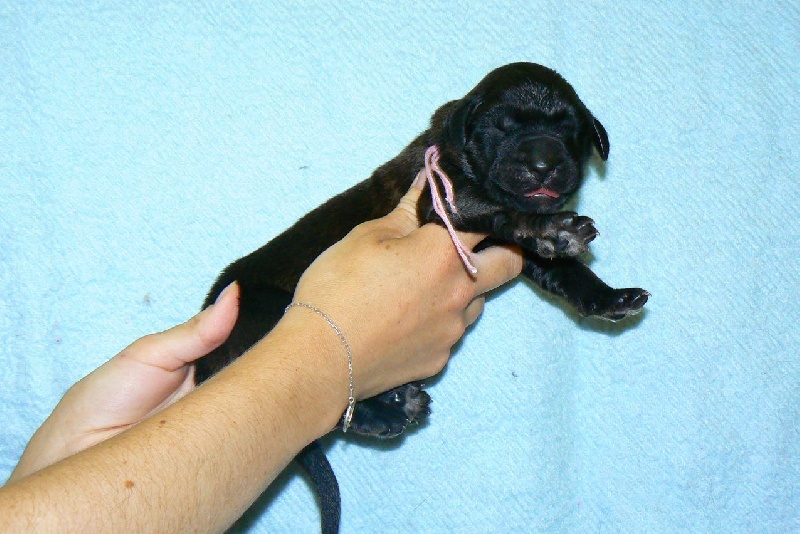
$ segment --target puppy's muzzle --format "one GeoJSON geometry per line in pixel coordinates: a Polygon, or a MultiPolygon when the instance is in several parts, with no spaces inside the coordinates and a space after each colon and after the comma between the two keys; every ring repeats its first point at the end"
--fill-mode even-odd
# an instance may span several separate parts
{"type": "Polygon", "coordinates": [[[539,177],[543,183],[547,178],[564,160],[564,148],[562,143],[557,139],[547,136],[536,136],[524,140],[518,145],[515,159],[520,162],[525,164],[528,169],[539,177]]]}
{"type": "Polygon", "coordinates": [[[529,198],[533,197],[558,199],[563,185],[563,177],[559,177],[561,168],[565,163],[568,157],[563,143],[559,140],[549,136],[539,135],[526,138],[520,142],[513,157],[515,163],[525,168],[524,179],[524,184],[520,184],[522,195],[529,198]]]}

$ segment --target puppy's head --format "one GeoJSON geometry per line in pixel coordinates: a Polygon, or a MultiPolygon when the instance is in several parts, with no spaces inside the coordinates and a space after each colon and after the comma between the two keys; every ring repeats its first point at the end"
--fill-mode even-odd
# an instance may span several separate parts
{"type": "Polygon", "coordinates": [[[451,103],[443,120],[441,142],[445,151],[460,159],[459,166],[466,179],[480,186],[492,201],[526,212],[547,213],[556,212],[581,185],[584,165],[595,148],[604,161],[609,155],[609,142],[605,129],[580,100],[572,87],[556,71],[531,63],[514,63],[494,70],[460,101],[451,103]]]}

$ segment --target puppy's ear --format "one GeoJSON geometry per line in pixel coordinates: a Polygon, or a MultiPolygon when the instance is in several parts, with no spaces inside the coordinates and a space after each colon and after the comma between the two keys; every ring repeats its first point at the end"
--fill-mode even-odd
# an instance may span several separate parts
{"type": "Polygon", "coordinates": [[[463,99],[458,105],[453,113],[446,119],[445,129],[450,139],[458,150],[463,149],[471,132],[471,121],[477,109],[483,101],[480,95],[473,95],[473,96],[463,99]]]}
{"type": "Polygon", "coordinates": [[[610,147],[608,136],[606,130],[597,118],[592,117],[594,132],[593,143],[601,158],[605,161],[608,159],[610,147]]]}

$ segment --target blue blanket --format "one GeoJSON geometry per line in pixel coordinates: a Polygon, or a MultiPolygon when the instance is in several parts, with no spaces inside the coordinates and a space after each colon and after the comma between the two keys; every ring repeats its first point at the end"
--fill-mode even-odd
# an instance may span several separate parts
{"type": "MultiPolygon", "coordinates": [[[[799,222],[800,102],[800,14],[796,2],[637,1],[376,3],[325,1],[302,7],[267,1],[250,7],[189,1],[87,4],[74,1],[0,5],[0,412],[0,481],[11,472],[29,437],[72,383],[139,336],[174,325],[195,313],[215,276],[230,261],[256,248],[326,198],[366,177],[425,128],[434,108],[461,95],[496,65],[523,60],[546,64],[563,73],[610,133],[609,163],[592,165],[576,209],[594,218],[602,235],[591,245],[591,267],[613,286],[643,286],[653,294],[642,316],[612,325],[582,318],[521,280],[492,294],[482,318],[457,347],[447,370],[430,382],[434,403],[430,422],[398,441],[381,444],[334,435],[324,441],[343,490],[343,532],[800,532],[799,222]]],[[[235,528],[255,532],[315,532],[319,511],[306,481],[290,467],[235,528]]]]}

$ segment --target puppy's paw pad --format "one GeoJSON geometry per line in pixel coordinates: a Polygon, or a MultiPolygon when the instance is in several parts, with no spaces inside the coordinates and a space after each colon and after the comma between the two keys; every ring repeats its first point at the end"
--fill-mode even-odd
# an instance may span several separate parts
{"type": "Polygon", "coordinates": [[[398,436],[412,423],[416,423],[424,419],[429,413],[430,396],[417,384],[406,384],[379,395],[357,403],[350,429],[353,433],[386,439],[398,436]]]}
{"type": "Polygon", "coordinates": [[[396,406],[401,407],[410,422],[417,422],[431,413],[429,407],[431,400],[429,394],[423,390],[421,386],[417,384],[407,384],[394,389],[393,399],[396,406]]]}
{"type": "Polygon", "coordinates": [[[367,419],[357,420],[355,416],[350,427],[350,431],[357,434],[386,439],[397,437],[404,431],[408,424],[408,420],[400,413],[389,414],[385,413],[381,415],[367,419]]]}
{"type": "Polygon", "coordinates": [[[605,305],[592,314],[605,319],[613,321],[618,321],[641,312],[651,293],[639,288],[614,289],[606,300],[605,305]]]}
{"type": "Polygon", "coordinates": [[[573,212],[555,213],[545,226],[542,233],[536,240],[537,253],[543,257],[550,258],[561,256],[577,256],[584,253],[588,250],[588,244],[597,237],[598,233],[591,218],[579,215],[573,212]]]}

